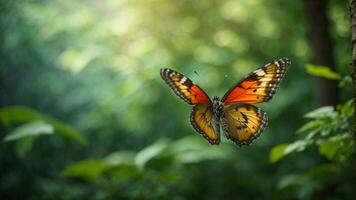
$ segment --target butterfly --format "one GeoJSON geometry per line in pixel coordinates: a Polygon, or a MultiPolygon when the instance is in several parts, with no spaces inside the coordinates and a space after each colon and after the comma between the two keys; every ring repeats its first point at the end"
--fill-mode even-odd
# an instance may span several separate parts
{"type": "Polygon", "coordinates": [[[193,106],[190,116],[190,122],[194,129],[212,144],[220,144],[220,127],[224,132],[225,136],[240,146],[249,144],[260,135],[266,126],[268,118],[266,112],[252,105],[269,101],[275,93],[282,79],[286,73],[288,67],[291,63],[289,59],[285,58],[281,58],[265,65],[253,71],[226,92],[222,99],[216,96],[211,100],[207,94],[196,84],[182,74],[172,69],[164,68],[159,71],[162,78],[173,91],[173,92],[187,103],[193,106]]]}

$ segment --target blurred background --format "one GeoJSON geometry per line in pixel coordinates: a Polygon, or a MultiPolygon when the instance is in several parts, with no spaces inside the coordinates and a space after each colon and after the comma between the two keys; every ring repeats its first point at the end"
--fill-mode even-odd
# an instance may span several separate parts
{"type": "Polygon", "coordinates": [[[0,195],[2,199],[249,199],[353,199],[356,185],[354,143],[351,120],[354,111],[350,83],[351,39],[348,0],[289,1],[279,0],[168,1],[160,0],[93,0],[89,1],[37,0],[1,0],[0,5],[0,140],[0,195]],[[263,134],[249,146],[241,148],[222,137],[222,144],[213,146],[195,132],[189,123],[190,107],[174,95],[161,79],[158,71],[163,67],[170,67],[186,75],[201,86],[211,96],[223,96],[226,91],[248,73],[256,68],[281,57],[288,57],[292,63],[273,100],[259,106],[268,113],[269,122],[263,134]]]}

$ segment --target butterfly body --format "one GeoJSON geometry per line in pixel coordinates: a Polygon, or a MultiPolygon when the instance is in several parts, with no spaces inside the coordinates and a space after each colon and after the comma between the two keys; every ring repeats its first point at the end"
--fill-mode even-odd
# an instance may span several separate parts
{"type": "Polygon", "coordinates": [[[212,107],[214,115],[217,119],[221,119],[220,118],[223,113],[224,106],[223,102],[218,98],[220,97],[215,96],[213,99],[212,103],[212,107]]]}
{"type": "Polygon", "coordinates": [[[285,73],[290,61],[286,58],[282,58],[257,69],[249,74],[226,93],[221,100],[217,96],[211,100],[207,94],[197,85],[184,75],[171,69],[166,68],[161,70],[160,74],[162,78],[173,91],[178,96],[190,105],[194,105],[191,112],[190,121],[195,130],[205,138],[212,144],[220,144],[220,128],[224,131],[226,137],[239,145],[248,145],[261,134],[267,123],[267,113],[252,105],[255,104],[269,101],[272,97],[285,73]]]}

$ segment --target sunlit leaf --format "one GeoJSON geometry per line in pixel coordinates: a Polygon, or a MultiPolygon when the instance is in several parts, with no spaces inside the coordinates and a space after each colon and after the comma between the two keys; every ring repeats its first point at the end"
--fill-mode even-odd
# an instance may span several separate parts
{"type": "Polygon", "coordinates": [[[19,126],[16,128],[3,139],[4,142],[12,141],[20,139],[26,137],[32,137],[36,136],[53,134],[53,129],[52,125],[49,124],[42,121],[36,121],[34,122],[26,123],[26,124],[19,126]]]}
{"type": "Polygon", "coordinates": [[[307,131],[311,129],[316,129],[320,127],[322,123],[322,122],[318,120],[315,120],[311,121],[305,124],[299,129],[298,128],[297,133],[299,133],[307,131]]]}
{"type": "Polygon", "coordinates": [[[342,79],[341,78],[341,76],[337,73],[331,70],[329,67],[316,65],[308,64],[307,63],[306,68],[308,73],[312,75],[329,79],[338,80],[342,79]]]}
{"type": "Polygon", "coordinates": [[[352,99],[348,101],[340,106],[340,111],[341,115],[345,117],[349,117],[353,115],[354,111],[354,100],[352,99]]]}
{"type": "Polygon", "coordinates": [[[48,122],[50,122],[53,126],[55,129],[55,133],[57,133],[63,137],[69,139],[69,140],[73,140],[79,143],[84,145],[88,143],[88,142],[85,136],[81,133],[77,131],[71,127],[62,122],[59,121],[48,117],[48,122]]]}
{"type": "Polygon", "coordinates": [[[270,153],[270,162],[276,162],[283,158],[287,155],[291,153],[303,151],[311,143],[310,141],[302,140],[297,140],[296,142],[290,143],[281,144],[274,147],[273,148],[270,153]]]}
{"type": "Polygon", "coordinates": [[[323,155],[330,160],[332,160],[337,152],[339,147],[339,142],[335,141],[332,141],[328,140],[319,145],[319,151],[321,155],[323,155]]]}
{"type": "Polygon", "coordinates": [[[336,111],[335,113],[334,107],[330,106],[323,106],[325,107],[321,107],[312,111],[312,112],[307,113],[305,116],[307,118],[321,118],[330,117],[332,118],[336,116],[336,111]]]}
{"type": "Polygon", "coordinates": [[[294,142],[289,144],[284,151],[285,154],[289,154],[293,152],[299,152],[305,150],[305,149],[310,143],[310,141],[302,140],[298,140],[294,142]]]}
{"type": "Polygon", "coordinates": [[[107,164],[102,160],[97,159],[95,160],[89,160],[81,161],[72,165],[69,166],[63,170],[61,174],[64,176],[73,177],[77,177],[90,180],[94,180],[100,177],[104,171],[104,170],[108,168],[107,164]]]}
{"type": "Polygon", "coordinates": [[[281,144],[274,147],[273,148],[270,152],[270,162],[272,162],[273,163],[278,161],[283,158],[286,154],[284,152],[286,148],[287,148],[289,144],[288,143],[286,144],[281,144]]]}
{"type": "Polygon", "coordinates": [[[123,150],[121,151],[117,151],[112,153],[107,156],[106,156],[104,160],[107,167],[103,172],[103,173],[107,174],[116,179],[121,180],[128,178],[133,178],[137,173],[138,169],[134,162],[135,154],[136,156],[135,152],[123,150]]]}
{"type": "Polygon", "coordinates": [[[320,129],[313,129],[315,130],[310,130],[306,136],[305,139],[308,140],[314,139],[319,133],[320,135],[320,129]]]}
{"type": "Polygon", "coordinates": [[[131,151],[118,151],[112,153],[105,158],[105,162],[109,165],[111,166],[124,165],[133,165],[134,163],[135,153],[131,151]]]}
{"type": "Polygon", "coordinates": [[[139,171],[137,167],[135,165],[131,165],[121,164],[119,165],[111,166],[104,171],[106,175],[110,176],[110,178],[113,178],[117,180],[128,180],[133,179],[143,173],[141,172],[143,171],[139,171]]]}
{"type": "Polygon", "coordinates": [[[327,138],[327,139],[320,142],[319,143],[319,150],[320,154],[324,156],[330,160],[332,160],[334,159],[337,152],[347,143],[349,143],[348,140],[349,142],[351,138],[350,134],[338,134],[338,135],[331,137],[327,138]]]}
{"type": "Polygon", "coordinates": [[[69,126],[49,116],[44,115],[39,112],[27,107],[19,106],[8,106],[10,107],[0,108],[0,119],[7,127],[11,124],[26,123],[36,121],[43,121],[43,122],[51,125],[54,129],[54,133],[58,134],[63,137],[72,140],[76,141],[82,144],[87,144],[86,138],[80,133],[69,126]]]}
{"type": "Polygon", "coordinates": [[[18,106],[12,106],[8,107],[2,108],[0,110],[0,118],[3,123],[7,125],[11,124],[12,123],[20,123],[32,121],[37,120],[41,120],[42,118],[41,114],[38,112],[32,109],[26,107],[18,106]]]}
{"type": "Polygon", "coordinates": [[[135,158],[135,163],[138,167],[142,169],[147,162],[156,156],[163,152],[163,150],[167,147],[167,143],[168,141],[164,139],[162,139],[147,147],[138,152],[135,158]]]}

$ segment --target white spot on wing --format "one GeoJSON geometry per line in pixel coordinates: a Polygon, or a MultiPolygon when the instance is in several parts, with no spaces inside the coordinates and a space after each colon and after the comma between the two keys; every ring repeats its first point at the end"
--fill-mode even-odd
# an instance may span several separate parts
{"type": "Polygon", "coordinates": [[[180,81],[181,85],[182,84],[188,79],[185,77],[183,77],[180,81]]]}
{"type": "Polygon", "coordinates": [[[259,76],[264,76],[266,74],[263,70],[259,69],[257,70],[256,70],[253,72],[259,76]]]}

